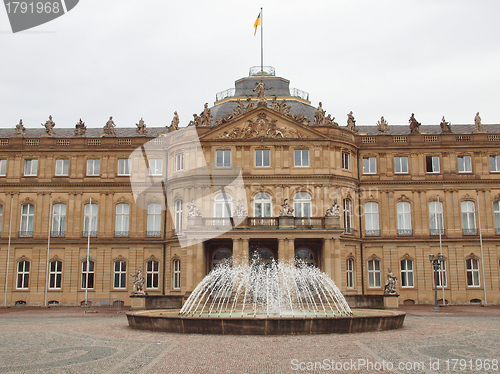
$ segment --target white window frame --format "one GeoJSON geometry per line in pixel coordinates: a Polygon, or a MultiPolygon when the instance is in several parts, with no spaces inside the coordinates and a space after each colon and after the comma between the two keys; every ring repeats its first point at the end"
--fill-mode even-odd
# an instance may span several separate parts
{"type": "Polygon", "coordinates": [[[400,261],[401,271],[401,287],[404,288],[414,288],[414,261],[410,259],[404,259],[400,261]]]}
{"type": "Polygon", "coordinates": [[[342,169],[347,170],[349,170],[350,166],[350,154],[351,153],[343,151],[345,152],[342,152],[342,169]]]}
{"type": "Polygon", "coordinates": [[[409,172],[408,161],[408,157],[406,156],[395,156],[394,159],[394,173],[397,174],[408,174],[409,172]]]}
{"type": "Polygon", "coordinates": [[[373,259],[368,261],[367,265],[368,269],[368,287],[371,288],[381,288],[381,261],[376,259],[373,259]]]}
{"type": "Polygon", "coordinates": [[[37,176],[38,168],[38,160],[36,159],[26,159],[25,161],[24,176],[37,176]]]}
{"type": "Polygon", "coordinates": [[[89,230],[90,232],[91,236],[96,236],[98,225],[97,227],[98,221],[98,205],[93,203],[92,204],[88,203],[90,204],[85,204],[84,209],[84,226],[83,230],[86,234],[87,237],[89,230]]]}
{"type": "Polygon", "coordinates": [[[256,149],[255,152],[255,167],[269,167],[271,166],[271,162],[270,157],[271,159],[270,150],[268,149],[256,149]]]}
{"type": "Polygon", "coordinates": [[[379,235],[380,232],[379,219],[379,204],[376,202],[365,202],[365,232],[368,236],[370,231],[374,232],[369,235],[379,235]],[[375,233],[377,230],[379,233],[375,233]]]}
{"type": "Polygon", "coordinates": [[[468,287],[479,287],[481,286],[480,281],[479,263],[479,259],[471,258],[466,260],[467,284],[468,287]]]}
{"type": "Polygon", "coordinates": [[[115,227],[115,235],[122,236],[129,236],[129,221],[130,209],[130,205],[126,203],[116,204],[115,227]]]}
{"type": "Polygon", "coordinates": [[[82,261],[81,272],[81,288],[82,290],[87,289],[91,290],[94,289],[95,285],[95,264],[93,260],[89,259],[88,261],[89,265],[88,278],[89,282],[87,284],[87,259],[86,259],[82,261]],[[92,287],[87,287],[90,283],[92,287]]]}
{"type": "Polygon", "coordinates": [[[60,236],[64,236],[65,234],[65,228],[66,208],[66,204],[60,203],[53,205],[53,210],[52,231],[52,235],[60,236]]]}
{"type": "Polygon", "coordinates": [[[30,268],[30,261],[25,260],[17,262],[17,268],[16,285],[16,289],[20,290],[24,290],[29,288],[30,268]]]}
{"type": "Polygon", "coordinates": [[[254,200],[254,217],[272,217],[272,199],[271,195],[265,192],[260,192],[255,195],[254,200]]]}
{"type": "Polygon", "coordinates": [[[149,289],[159,289],[159,262],[155,260],[151,260],[146,262],[146,288],[149,289]]]}
{"type": "Polygon", "coordinates": [[[467,230],[476,230],[475,204],[473,201],[467,201],[469,200],[465,201],[462,201],[461,204],[462,226],[463,231],[467,230]]]}
{"type": "Polygon", "coordinates": [[[131,174],[131,162],[132,160],[128,158],[124,158],[126,159],[118,159],[117,170],[117,175],[120,176],[130,176],[131,174]]]}
{"type": "Polygon", "coordinates": [[[396,204],[397,210],[397,225],[398,233],[407,234],[404,230],[412,230],[411,221],[411,206],[409,202],[401,201],[396,204]]]}
{"type": "Polygon", "coordinates": [[[495,230],[496,234],[500,234],[500,201],[498,200],[496,201],[494,201],[493,208],[494,212],[495,230]]]}
{"type": "Polygon", "coordinates": [[[56,159],[55,168],[55,176],[69,176],[69,159],[56,159]]]}
{"type": "Polygon", "coordinates": [[[179,199],[175,201],[174,206],[175,204],[175,212],[174,227],[176,234],[181,234],[182,232],[183,227],[182,223],[183,217],[183,201],[179,199]]]}
{"type": "Polygon", "coordinates": [[[182,153],[177,153],[175,156],[175,167],[176,172],[183,171],[184,169],[184,154],[182,153]]]}
{"type": "Polygon", "coordinates": [[[231,195],[227,193],[218,193],[214,198],[214,217],[227,218],[232,217],[233,207],[233,199],[231,195]]]}
{"type": "Polygon", "coordinates": [[[469,155],[462,155],[457,157],[458,169],[458,173],[472,173],[472,163],[471,156],[469,155]]]}
{"type": "Polygon", "coordinates": [[[347,229],[352,229],[352,203],[350,199],[343,199],[343,203],[344,223],[344,228],[347,229]]]}
{"type": "Polygon", "coordinates": [[[437,287],[442,289],[443,285],[446,289],[447,285],[446,260],[444,259],[442,260],[438,260],[440,265],[440,268],[436,271],[438,272],[437,287]]]}
{"type": "Polygon", "coordinates": [[[426,155],[426,173],[429,174],[436,174],[440,173],[440,158],[439,156],[431,155],[426,155]],[[429,170],[429,166],[430,166],[432,170],[430,172],[429,170]],[[430,165],[428,161],[430,157],[430,165]]]}
{"type": "Polygon", "coordinates": [[[0,237],[1,235],[2,230],[2,226],[3,210],[3,205],[0,204],[0,237]]]}
{"type": "Polygon", "coordinates": [[[149,159],[149,175],[152,176],[162,176],[163,174],[163,159],[159,158],[151,158],[153,159],[149,159]]]}
{"type": "Polygon", "coordinates": [[[363,163],[363,174],[366,175],[372,175],[377,174],[377,158],[373,156],[369,157],[363,157],[362,161],[363,163]]]}
{"type": "Polygon", "coordinates": [[[34,222],[35,206],[36,205],[32,204],[27,203],[29,204],[23,204],[21,207],[21,217],[20,232],[22,236],[33,236],[34,226],[34,222]]]}
{"type": "Polygon", "coordinates": [[[307,218],[312,217],[312,198],[310,194],[306,192],[299,192],[294,195],[293,199],[294,213],[294,217],[302,217],[307,218]]]}
{"type": "Polygon", "coordinates": [[[216,167],[219,168],[231,167],[231,150],[216,150],[216,167]]]}
{"type": "Polygon", "coordinates": [[[4,177],[6,176],[7,168],[7,159],[0,159],[0,177],[4,177]]]}
{"type": "Polygon", "coordinates": [[[297,149],[295,150],[294,151],[294,166],[297,167],[309,167],[310,165],[309,149],[297,149]]]}
{"type": "Polygon", "coordinates": [[[495,173],[496,173],[500,172],[500,155],[491,155],[490,158],[490,172],[495,173]]]}
{"type": "Polygon", "coordinates": [[[180,289],[181,287],[181,263],[179,259],[174,259],[172,263],[173,275],[173,281],[172,286],[173,284],[173,289],[180,289]]]}
{"type": "Polygon", "coordinates": [[[100,159],[87,159],[87,163],[86,176],[100,176],[100,159]]]}
{"type": "Polygon", "coordinates": [[[346,261],[346,288],[349,289],[353,289],[354,287],[354,259],[350,258],[349,257],[346,261]]]}
{"type": "Polygon", "coordinates": [[[147,236],[161,236],[161,204],[157,203],[148,203],[147,220],[147,236]]]}
{"type": "Polygon", "coordinates": [[[113,266],[113,289],[126,289],[126,270],[127,264],[125,260],[116,260],[118,261],[114,261],[113,266]]]}
{"type": "Polygon", "coordinates": [[[62,289],[62,261],[56,260],[50,262],[49,267],[49,280],[48,289],[53,290],[58,290],[62,289]]]}
{"type": "Polygon", "coordinates": [[[430,226],[430,230],[434,230],[438,233],[435,235],[439,235],[438,229],[444,235],[443,205],[442,201],[435,201],[430,201],[428,207],[429,205],[429,214],[430,226]]]}

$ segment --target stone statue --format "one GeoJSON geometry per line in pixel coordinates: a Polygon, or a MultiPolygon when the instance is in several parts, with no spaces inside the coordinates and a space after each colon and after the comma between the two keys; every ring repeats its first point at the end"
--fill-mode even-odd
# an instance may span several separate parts
{"type": "Polygon", "coordinates": [[[282,217],[293,217],[293,214],[294,210],[288,202],[288,199],[285,199],[280,210],[279,216],[282,217]]]}
{"type": "Polygon", "coordinates": [[[213,117],[211,113],[211,111],[208,107],[208,103],[205,103],[203,112],[200,115],[200,126],[211,126],[213,117]]]}
{"type": "Polygon", "coordinates": [[[179,127],[178,126],[180,122],[179,117],[177,111],[174,111],[174,115],[172,120],[170,126],[167,127],[169,133],[170,132],[178,130],[179,127]]]}
{"type": "Polygon", "coordinates": [[[325,111],[322,107],[322,103],[320,102],[319,101],[319,105],[315,112],[314,117],[314,126],[323,126],[325,123],[325,111]]]}
{"type": "Polygon", "coordinates": [[[194,202],[194,199],[192,199],[187,207],[188,209],[188,217],[201,217],[201,214],[198,208],[196,208],[196,206],[194,202]]]}
{"type": "Polygon", "coordinates": [[[340,125],[334,121],[335,117],[332,117],[331,114],[328,114],[325,118],[325,125],[328,126],[338,127],[340,125]]]}
{"type": "Polygon", "coordinates": [[[248,112],[254,109],[254,107],[251,96],[249,95],[247,95],[247,104],[245,110],[245,112],[248,112]]]}
{"type": "Polygon", "coordinates": [[[26,130],[23,124],[22,118],[21,120],[20,118],[19,124],[16,125],[15,132],[16,135],[25,136],[25,132],[26,130]]]}
{"type": "Polygon", "coordinates": [[[383,116],[382,116],[380,120],[380,121],[377,122],[377,127],[378,133],[386,134],[389,133],[389,129],[387,121],[385,120],[383,116]]]}
{"type": "Polygon", "coordinates": [[[349,114],[347,114],[348,119],[347,120],[347,130],[354,131],[355,131],[355,122],[356,122],[354,118],[353,113],[351,110],[349,114]]]}
{"type": "Polygon", "coordinates": [[[111,115],[109,119],[103,128],[104,129],[104,133],[109,136],[116,136],[116,132],[115,128],[116,126],[113,120],[113,118],[111,115]]]}
{"type": "Polygon", "coordinates": [[[144,121],[142,117],[138,124],[135,125],[137,126],[136,133],[139,135],[143,135],[143,136],[147,135],[147,131],[145,122],[144,121]]]}
{"type": "Polygon", "coordinates": [[[392,268],[388,268],[388,272],[384,290],[384,295],[397,295],[396,285],[397,283],[397,278],[392,272],[392,268]]]}
{"type": "Polygon", "coordinates": [[[340,206],[338,205],[337,200],[334,200],[334,204],[329,208],[327,209],[325,217],[340,217],[340,206]]]}
{"type": "Polygon", "coordinates": [[[188,126],[199,126],[201,123],[201,116],[200,118],[197,114],[193,114],[193,120],[189,122],[188,126]]]}
{"type": "Polygon", "coordinates": [[[46,131],[46,134],[50,136],[54,136],[55,134],[54,130],[52,129],[55,127],[55,123],[52,120],[52,116],[50,115],[48,120],[44,123],[46,124],[40,124],[45,127],[46,131]]]}
{"type": "Polygon", "coordinates": [[[81,117],[79,121],[75,126],[74,136],[77,136],[82,137],[86,135],[86,132],[87,128],[85,124],[82,120],[81,117]]]}
{"type": "Polygon", "coordinates": [[[233,110],[233,118],[238,116],[242,114],[243,114],[244,110],[244,106],[240,99],[237,99],[236,101],[236,105],[234,109],[233,110]]]}
{"type": "Polygon", "coordinates": [[[247,214],[247,210],[244,209],[244,205],[242,200],[238,200],[238,202],[233,215],[235,217],[245,217],[249,214],[247,214]]]}
{"type": "Polygon", "coordinates": [[[481,121],[481,117],[479,116],[479,112],[477,112],[475,117],[474,119],[475,127],[473,131],[473,133],[486,133],[486,131],[484,129],[481,121]]]}
{"type": "Polygon", "coordinates": [[[140,266],[136,274],[131,274],[132,277],[136,278],[133,283],[133,290],[132,295],[147,295],[144,291],[144,285],[145,281],[144,277],[142,273],[142,269],[140,266]]]}
{"type": "Polygon", "coordinates": [[[440,124],[441,130],[442,135],[444,133],[452,133],[451,126],[451,124],[450,123],[445,121],[445,117],[443,115],[442,120],[440,124]]]}
{"type": "Polygon", "coordinates": [[[410,126],[410,133],[413,134],[418,134],[419,132],[419,127],[421,124],[415,119],[414,114],[413,112],[409,120],[410,126]]]}
{"type": "Polygon", "coordinates": [[[278,108],[277,95],[274,95],[272,100],[271,101],[271,109],[276,110],[274,111],[278,111],[278,108]]]}
{"type": "Polygon", "coordinates": [[[257,94],[258,99],[257,102],[257,106],[266,106],[267,108],[267,99],[265,95],[265,91],[266,87],[262,79],[260,82],[256,82],[254,90],[257,94]]]}

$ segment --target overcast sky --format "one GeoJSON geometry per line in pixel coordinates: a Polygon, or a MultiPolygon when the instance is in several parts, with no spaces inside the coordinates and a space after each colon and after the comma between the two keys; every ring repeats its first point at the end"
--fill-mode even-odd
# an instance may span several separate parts
{"type": "Polygon", "coordinates": [[[424,125],[439,124],[443,114],[451,124],[473,124],[475,112],[480,111],[483,124],[500,124],[500,0],[439,0],[251,1],[82,0],[75,8],[62,17],[33,29],[13,34],[4,8],[0,8],[0,128],[14,128],[21,117],[27,128],[38,128],[52,114],[57,127],[74,127],[80,117],[90,127],[103,127],[110,115],[118,127],[134,127],[142,116],[149,127],[170,125],[174,110],[178,111],[182,126],[186,126],[194,113],[200,113],[206,101],[212,107],[217,92],[234,87],[234,81],[248,75],[248,68],[260,64],[260,29],[255,37],[253,25],[260,8],[264,7],[264,64],[276,67],[276,75],[290,80],[290,86],[309,92],[313,107],[323,102],[323,108],[345,127],[347,113],[352,110],[358,125],[375,125],[382,115],[391,124],[407,124],[411,113],[424,125]]]}

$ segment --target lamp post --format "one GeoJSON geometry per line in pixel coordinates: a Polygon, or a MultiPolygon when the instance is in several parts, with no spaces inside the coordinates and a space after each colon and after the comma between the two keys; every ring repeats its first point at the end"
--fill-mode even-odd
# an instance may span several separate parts
{"type": "Polygon", "coordinates": [[[439,311],[437,300],[437,293],[438,275],[439,277],[438,271],[441,267],[441,261],[443,260],[443,256],[440,252],[438,256],[432,255],[434,254],[429,254],[429,260],[433,266],[434,274],[434,278],[435,298],[435,305],[433,309],[433,311],[439,311]]]}

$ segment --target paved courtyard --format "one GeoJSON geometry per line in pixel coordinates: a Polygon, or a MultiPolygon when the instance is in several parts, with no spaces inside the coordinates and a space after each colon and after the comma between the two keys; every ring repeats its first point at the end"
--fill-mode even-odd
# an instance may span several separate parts
{"type": "Polygon", "coordinates": [[[396,331],[342,335],[292,336],[228,336],[182,335],[133,330],[128,327],[125,314],[110,311],[84,314],[82,309],[57,307],[48,309],[24,308],[0,309],[0,373],[252,373],[334,372],[349,373],[369,372],[378,373],[441,373],[445,372],[468,373],[500,372],[498,365],[500,358],[500,307],[482,307],[476,306],[446,307],[439,313],[431,312],[432,306],[413,306],[402,309],[407,312],[404,328],[396,331]]]}

